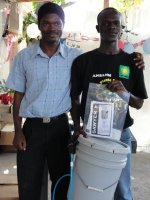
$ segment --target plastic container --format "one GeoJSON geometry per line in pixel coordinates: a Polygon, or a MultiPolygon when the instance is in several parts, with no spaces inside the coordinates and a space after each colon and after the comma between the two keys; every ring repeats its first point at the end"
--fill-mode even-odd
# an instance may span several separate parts
{"type": "Polygon", "coordinates": [[[79,144],[77,148],[75,165],[74,169],[73,186],[73,196],[72,200],[112,200],[113,198],[116,187],[122,170],[125,167],[127,159],[127,155],[130,151],[130,148],[125,144],[121,142],[109,139],[101,138],[83,138],[81,135],[79,138],[79,144]]]}

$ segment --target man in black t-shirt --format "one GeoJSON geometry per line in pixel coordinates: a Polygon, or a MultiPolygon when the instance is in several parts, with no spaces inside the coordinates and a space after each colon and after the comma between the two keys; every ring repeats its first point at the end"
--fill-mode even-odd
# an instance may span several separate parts
{"type": "MultiPolygon", "coordinates": [[[[100,12],[97,18],[98,26],[97,24],[96,28],[101,37],[101,42],[99,48],[89,52],[83,54],[76,58],[72,66],[71,84],[72,112],[72,116],[74,123],[74,135],[75,137],[82,133],[85,137],[87,135],[80,126],[80,117],[84,118],[86,101],[89,83],[94,83],[107,84],[108,89],[113,92],[126,92],[130,94],[129,105],[139,110],[142,106],[144,101],[147,97],[147,93],[145,87],[144,79],[142,70],[137,68],[133,60],[133,55],[124,52],[118,48],[118,40],[121,30],[121,15],[116,9],[112,8],[107,8],[100,12]],[[81,100],[81,105],[80,102],[80,96],[82,93],[81,100]]],[[[128,159],[126,166],[123,170],[119,180],[115,194],[115,200],[132,200],[131,184],[130,175],[130,153],[128,159]]],[[[121,137],[121,141],[131,146],[131,133],[129,127],[133,124],[133,120],[130,115],[129,110],[128,110],[125,122],[123,131],[121,137]]]]}

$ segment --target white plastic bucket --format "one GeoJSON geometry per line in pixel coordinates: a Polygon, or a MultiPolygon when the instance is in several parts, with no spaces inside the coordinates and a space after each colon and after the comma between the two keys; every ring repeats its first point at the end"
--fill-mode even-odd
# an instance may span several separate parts
{"type": "Polygon", "coordinates": [[[75,165],[74,169],[73,184],[73,196],[72,200],[112,200],[113,198],[116,187],[122,170],[125,167],[127,159],[127,155],[130,151],[130,148],[125,144],[121,142],[109,139],[97,138],[83,138],[81,135],[79,138],[79,144],[77,148],[75,165]]]}

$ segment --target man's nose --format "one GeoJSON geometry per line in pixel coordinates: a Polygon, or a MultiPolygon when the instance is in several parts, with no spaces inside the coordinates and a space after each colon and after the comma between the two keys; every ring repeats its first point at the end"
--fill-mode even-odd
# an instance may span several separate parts
{"type": "Polygon", "coordinates": [[[54,23],[50,23],[48,27],[50,30],[56,30],[56,25],[54,23]]]}
{"type": "Polygon", "coordinates": [[[113,28],[112,29],[116,28],[116,27],[115,23],[111,22],[109,24],[109,28],[113,28]]]}

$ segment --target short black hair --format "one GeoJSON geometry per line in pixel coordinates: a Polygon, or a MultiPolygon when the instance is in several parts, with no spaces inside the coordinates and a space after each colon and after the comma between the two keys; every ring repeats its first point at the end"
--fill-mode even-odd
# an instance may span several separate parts
{"type": "Polygon", "coordinates": [[[119,14],[117,15],[121,16],[121,13],[116,9],[112,7],[109,7],[104,9],[98,14],[97,18],[97,22],[98,24],[103,15],[107,12],[109,12],[109,14],[119,14]]]}
{"type": "Polygon", "coordinates": [[[57,14],[61,19],[64,24],[65,19],[65,15],[63,10],[62,7],[55,3],[51,2],[47,2],[43,4],[42,4],[39,8],[37,12],[38,20],[38,24],[39,24],[41,20],[45,15],[51,13],[49,14],[53,13],[57,14]]]}

